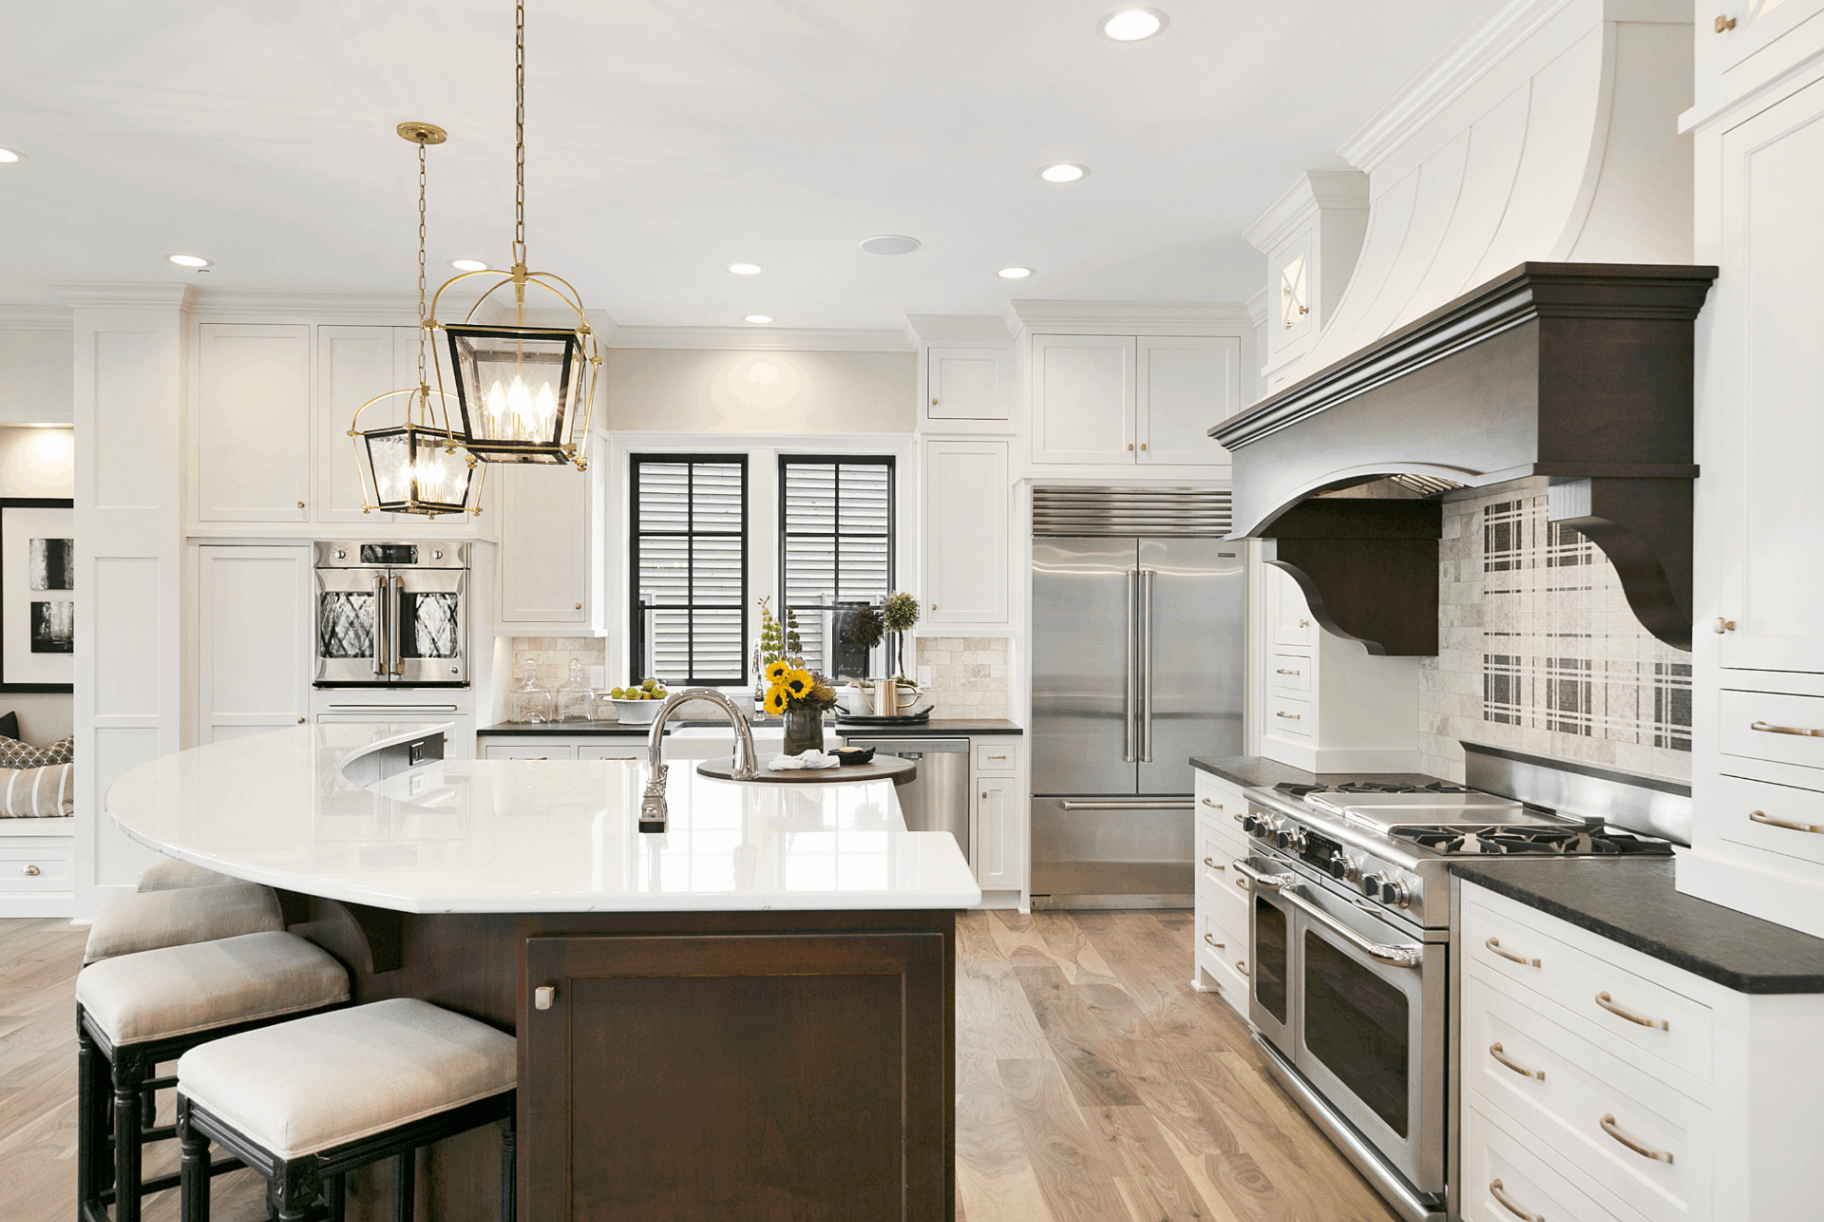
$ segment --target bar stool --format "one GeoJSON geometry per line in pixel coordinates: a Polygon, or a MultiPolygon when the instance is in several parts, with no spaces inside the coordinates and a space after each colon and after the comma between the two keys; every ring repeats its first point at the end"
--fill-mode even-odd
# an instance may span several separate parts
{"type": "Polygon", "coordinates": [[[140,893],[239,884],[240,880],[185,862],[170,858],[163,858],[142,871],[137,880],[136,891],[140,893]]]}
{"type": "MultiPolygon", "coordinates": [[[[79,1058],[78,1143],[79,1216],[85,1222],[105,1222],[107,1204],[115,1204],[114,1222],[138,1222],[142,1196],[178,1186],[178,1176],[142,1177],[142,1145],[175,1137],[175,1129],[154,1126],[156,1091],[176,1085],[175,1078],[155,1078],[156,1066],[210,1040],[348,1002],[350,994],[347,973],[330,955],[301,939],[277,929],[131,951],[89,963],[79,974],[76,987],[79,1058]]],[[[99,916],[90,951],[177,936],[176,929],[105,929],[99,916]]],[[[195,894],[183,891],[121,896],[102,909],[120,918],[120,900],[150,900],[195,894]]],[[[200,929],[220,932],[234,928],[228,916],[218,913],[199,922],[200,929]]],[[[240,912],[244,923],[265,921],[257,907],[250,918],[238,899],[230,897],[229,913],[240,912]]],[[[132,904],[123,908],[142,913],[152,905],[132,904]]],[[[217,894],[237,888],[213,887],[205,890],[217,894]]]]}
{"type": "Polygon", "coordinates": [[[182,1222],[209,1222],[209,1143],[217,1143],[268,1180],[267,1200],[281,1222],[303,1222],[321,1199],[332,1222],[344,1218],[346,1174],[389,1157],[394,1161],[392,1222],[413,1222],[416,1149],[492,1122],[502,1128],[500,1222],[515,1220],[517,1045],[512,1035],[417,999],[394,999],[322,1013],[213,1041],[183,1054],[178,1065],[178,1132],[182,1153],[182,1222]]]}

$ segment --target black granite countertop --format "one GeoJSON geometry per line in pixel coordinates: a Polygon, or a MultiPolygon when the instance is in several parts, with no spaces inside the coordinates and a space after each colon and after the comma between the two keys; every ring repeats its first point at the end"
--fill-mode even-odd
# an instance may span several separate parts
{"type": "Polygon", "coordinates": [[[1824,940],[1678,892],[1675,886],[1675,861],[1662,858],[1587,858],[1546,860],[1532,857],[1516,859],[1482,858],[1450,862],[1451,874],[1743,994],[1824,993],[1824,940]]]}
{"type": "Polygon", "coordinates": [[[1260,756],[1236,757],[1192,757],[1190,762],[1193,767],[1246,787],[1271,786],[1282,783],[1336,785],[1353,782],[1396,783],[1421,785],[1435,783],[1441,779],[1426,774],[1381,772],[1315,774],[1260,756]]]}
{"type": "MultiPolygon", "coordinates": [[[[925,723],[902,726],[871,726],[851,725],[837,721],[824,723],[827,731],[847,736],[888,737],[955,737],[1020,736],[1024,731],[1016,722],[1000,719],[933,719],[925,723]]],[[[649,726],[602,722],[559,722],[555,723],[503,723],[477,730],[478,736],[634,737],[644,739],[649,735],[649,726]]],[[[727,721],[691,719],[669,723],[667,732],[677,728],[728,728],[727,721]]],[[[783,723],[777,718],[766,718],[750,722],[755,727],[777,726],[783,723]]]]}

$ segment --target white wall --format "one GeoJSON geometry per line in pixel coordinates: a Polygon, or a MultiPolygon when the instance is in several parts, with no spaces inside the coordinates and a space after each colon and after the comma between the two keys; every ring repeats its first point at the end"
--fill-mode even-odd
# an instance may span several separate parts
{"type": "Polygon", "coordinates": [[[0,315],[0,421],[27,423],[64,422],[72,420],[73,352],[73,333],[69,326],[39,327],[0,315]]]}
{"type": "Polygon", "coordinates": [[[605,357],[602,380],[606,388],[606,430],[682,433],[803,434],[912,433],[916,418],[916,355],[911,352],[787,352],[654,349],[610,349],[605,357]]]}
{"type": "MultiPolygon", "coordinates": [[[[0,497],[43,497],[66,498],[73,497],[73,431],[67,427],[0,427],[0,497]]],[[[62,693],[0,693],[0,714],[10,709],[19,714],[20,732],[26,741],[40,745],[73,733],[73,696],[62,693]]],[[[16,367],[5,363],[4,341],[25,333],[0,331],[0,379],[11,386],[16,367]]],[[[68,404],[68,332],[62,334],[65,342],[65,412],[68,404]]]]}

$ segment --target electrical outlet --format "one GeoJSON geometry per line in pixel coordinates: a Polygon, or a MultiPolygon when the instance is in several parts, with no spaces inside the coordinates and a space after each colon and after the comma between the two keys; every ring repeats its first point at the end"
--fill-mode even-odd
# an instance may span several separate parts
{"type": "Polygon", "coordinates": [[[428,786],[428,778],[425,773],[421,772],[410,776],[408,784],[408,796],[416,796],[422,794],[428,786]]]}
{"type": "Polygon", "coordinates": [[[917,679],[921,686],[930,686],[933,682],[933,667],[930,665],[919,665],[917,668],[917,679]]]}
{"type": "Polygon", "coordinates": [[[592,689],[599,691],[606,687],[606,665],[593,665],[589,668],[589,682],[592,689]]]}

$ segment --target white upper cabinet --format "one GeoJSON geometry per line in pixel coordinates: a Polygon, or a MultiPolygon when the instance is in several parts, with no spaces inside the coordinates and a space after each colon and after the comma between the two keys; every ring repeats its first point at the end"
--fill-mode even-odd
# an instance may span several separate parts
{"type": "Polygon", "coordinates": [[[1137,346],[1136,421],[1137,463],[1144,464],[1206,465],[1228,462],[1227,452],[1206,435],[1209,427],[1233,414],[1239,405],[1240,339],[1233,337],[1138,337],[1137,346]]]}
{"type": "Polygon", "coordinates": [[[311,480],[310,327],[303,325],[203,324],[200,328],[201,391],[195,432],[199,449],[198,518],[204,522],[307,522],[311,480]]]}
{"type": "Polygon", "coordinates": [[[1012,363],[1006,350],[963,347],[932,347],[927,350],[927,400],[924,414],[927,421],[1006,421],[1009,417],[1008,405],[1011,397],[1012,363]]]}
{"type": "Polygon", "coordinates": [[[1037,335],[1031,339],[1032,446],[1034,463],[1075,464],[1132,463],[1136,445],[1134,414],[1137,340],[1128,336],[1037,335]]]}
{"type": "MultiPolygon", "coordinates": [[[[317,329],[318,462],[315,519],[321,522],[393,522],[414,516],[365,512],[353,441],[348,435],[357,410],[375,396],[417,384],[413,329],[382,326],[325,326],[317,329]]],[[[404,417],[404,396],[379,403],[360,421],[364,429],[404,417]]]]}
{"type": "Polygon", "coordinates": [[[1824,39],[1824,0],[1701,0],[1696,9],[1696,44],[1697,106],[1701,109],[1738,98],[1815,51],[1824,39]]]}
{"type": "Polygon", "coordinates": [[[598,529],[600,461],[592,461],[588,471],[542,464],[489,464],[489,482],[499,480],[500,496],[497,633],[511,635],[584,635],[596,631],[600,616],[599,565],[593,561],[592,542],[598,529]]]}
{"type": "Polygon", "coordinates": [[[1009,618],[1008,527],[1008,444],[1003,441],[932,441],[924,444],[924,606],[922,620],[930,624],[1006,624],[1009,618]]]}
{"type": "Polygon", "coordinates": [[[204,546],[199,549],[197,744],[206,744],[303,723],[307,718],[314,639],[311,550],[307,545],[285,546],[204,546]]]}
{"type": "Polygon", "coordinates": [[[1719,640],[1723,667],[1824,673],[1824,563],[1820,563],[1818,523],[1824,520],[1824,486],[1817,477],[1818,454],[1824,453],[1824,381],[1818,374],[1819,335],[1824,335],[1824,300],[1818,293],[1818,275],[1824,267],[1824,225],[1820,225],[1818,201],[1824,186],[1824,87],[1823,80],[1725,132],[1722,138],[1723,277],[1716,288],[1717,326],[1726,330],[1739,360],[1721,365],[1725,384],[1712,394],[1729,408],[1714,414],[1716,451],[1702,456],[1706,479],[1718,488],[1714,542],[1719,569],[1721,618],[1735,623],[1719,640]]]}

